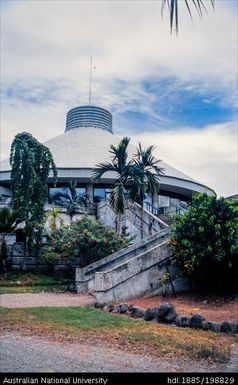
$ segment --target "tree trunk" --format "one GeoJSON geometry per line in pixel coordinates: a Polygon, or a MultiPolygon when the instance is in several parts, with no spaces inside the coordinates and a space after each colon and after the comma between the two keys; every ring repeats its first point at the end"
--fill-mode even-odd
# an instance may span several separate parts
{"type": "Polygon", "coordinates": [[[145,238],[144,237],[144,204],[142,201],[141,208],[141,239],[145,238]]]}
{"type": "Polygon", "coordinates": [[[143,181],[140,194],[140,198],[141,202],[140,201],[141,207],[141,239],[145,238],[144,237],[144,189],[145,191],[144,185],[144,181],[143,181]]]}
{"type": "Polygon", "coordinates": [[[7,246],[6,241],[4,237],[4,235],[2,240],[1,247],[1,259],[0,268],[1,272],[6,273],[7,271],[7,246]]]}
{"type": "Polygon", "coordinates": [[[117,228],[117,234],[120,235],[121,233],[121,213],[118,213],[117,228]]]}

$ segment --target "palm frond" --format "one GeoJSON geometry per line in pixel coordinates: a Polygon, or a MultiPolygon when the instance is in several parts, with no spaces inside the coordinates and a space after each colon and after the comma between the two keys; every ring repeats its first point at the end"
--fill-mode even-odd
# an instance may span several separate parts
{"type": "Polygon", "coordinates": [[[163,168],[159,167],[158,165],[160,161],[155,158],[153,154],[154,146],[150,146],[144,149],[142,147],[140,143],[139,144],[135,156],[134,160],[134,164],[131,171],[131,176],[128,180],[127,188],[128,188],[130,198],[137,201],[141,205],[143,204],[144,196],[146,192],[153,194],[159,192],[159,186],[160,178],[164,173],[163,168]]]}
{"type": "Polygon", "coordinates": [[[123,214],[125,210],[126,199],[125,196],[125,190],[122,183],[116,183],[111,193],[110,198],[110,203],[111,205],[114,209],[117,214],[123,214]]]}
{"type": "Polygon", "coordinates": [[[130,139],[131,138],[125,137],[119,142],[119,143],[117,147],[116,147],[112,145],[110,146],[111,150],[109,151],[112,155],[113,153],[112,162],[113,164],[119,174],[123,173],[123,171],[126,166],[128,162],[128,156],[127,149],[130,139]]]}
{"type": "MultiPolygon", "coordinates": [[[[161,12],[162,18],[167,4],[167,6],[170,17],[170,32],[172,35],[173,27],[175,26],[176,35],[178,33],[179,25],[178,19],[179,19],[178,15],[179,3],[180,0],[162,0],[161,12]]],[[[207,8],[205,4],[204,5],[204,0],[184,0],[187,10],[192,20],[192,16],[191,5],[193,5],[199,16],[200,18],[201,16],[202,18],[204,10],[207,14],[207,8]]],[[[213,10],[214,8],[214,4],[215,4],[214,0],[210,0],[213,10]]]]}
{"type": "Polygon", "coordinates": [[[113,155],[112,157],[112,161],[110,162],[100,163],[95,166],[92,171],[92,181],[94,182],[98,182],[105,172],[112,171],[116,172],[118,176],[118,179],[121,179],[121,181],[126,179],[131,165],[131,161],[128,161],[127,147],[129,143],[130,139],[126,137],[124,137],[119,143],[117,146],[111,145],[110,148],[109,152],[113,155]]]}
{"type": "Polygon", "coordinates": [[[98,182],[101,177],[102,177],[105,172],[112,171],[117,171],[112,163],[106,162],[104,163],[100,163],[95,166],[92,171],[92,181],[94,182],[98,182]]]}
{"type": "Polygon", "coordinates": [[[55,219],[59,217],[61,211],[59,210],[61,209],[55,208],[54,207],[51,211],[47,212],[46,216],[48,217],[46,218],[51,217],[55,219]]]}
{"type": "Polygon", "coordinates": [[[123,138],[116,147],[113,145],[110,146],[111,150],[108,151],[113,154],[115,157],[120,158],[120,155],[124,155],[124,154],[127,150],[128,145],[130,141],[130,138],[126,137],[123,137],[123,138]]]}
{"type": "Polygon", "coordinates": [[[88,194],[85,193],[81,195],[78,195],[76,201],[78,205],[83,207],[86,208],[87,208],[90,202],[90,198],[88,194]]]}
{"type": "Polygon", "coordinates": [[[65,200],[69,202],[72,200],[71,195],[66,192],[60,191],[53,193],[50,197],[50,201],[56,203],[63,202],[61,201],[65,200]]]}
{"type": "Polygon", "coordinates": [[[75,181],[71,181],[69,185],[69,190],[71,195],[72,201],[78,200],[77,199],[77,189],[76,191],[77,185],[77,181],[73,180],[75,181]]]}

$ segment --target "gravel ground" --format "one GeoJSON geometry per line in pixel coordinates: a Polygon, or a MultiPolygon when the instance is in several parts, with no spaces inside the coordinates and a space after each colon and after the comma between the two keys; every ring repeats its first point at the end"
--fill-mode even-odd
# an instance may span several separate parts
{"type": "Polygon", "coordinates": [[[95,298],[91,295],[87,294],[65,293],[54,293],[43,292],[39,293],[31,293],[9,294],[4,294],[0,295],[0,306],[10,308],[40,307],[57,307],[80,306],[84,306],[93,304],[95,302],[95,298]]]}
{"type": "Polygon", "coordinates": [[[142,353],[141,351],[141,355],[122,351],[108,346],[100,342],[95,344],[83,343],[62,343],[49,339],[32,336],[23,336],[18,333],[8,333],[1,335],[0,366],[1,372],[103,372],[187,372],[191,371],[204,372],[223,372],[225,369],[224,364],[187,360],[176,357],[176,359],[156,359],[142,353]]]}
{"type": "MultiPolygon", "coordinates": [[[[144,354],[143,351],[139,354],[131,353],[112,348],[105,343],[99,342],[93,343],[88,342],[82,343],[71,343],[59,342],[53,339],[30,336],[24,336],[17,332],[4,332],[0,339],[0,370],[3,372],[164,372],[238,372],[238,344],[233,345],[233,349],[231,359],[227,365],[205,361],[198,361],[176,357],[176,359],[170,358],[156,359],[144,354]]],[[[70,293],[49,293],[43,292],[40,293],[4,294],[0,296],[0,305],[7,308],[26,307],[53,306],[84,306],[92,304],[96,301],[92,295],[82,295],[70,293]]]]}

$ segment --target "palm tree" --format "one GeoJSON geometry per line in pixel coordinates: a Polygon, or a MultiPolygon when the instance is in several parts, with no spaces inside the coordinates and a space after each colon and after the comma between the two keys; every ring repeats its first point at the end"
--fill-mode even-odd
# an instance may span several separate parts
{"type": "Polygon", "coordinates": [[[64,225],[64,221],[63,220],[60,216],[60,209],[56,208],[53,208],[52,210],[47,213],[47,218],[49,218],[48,225],[51,231],[53,231],[60,227],[62,227],[64,225]]]}
{"type": "Polygon", "coordinates": [[[110,196],[110,204],[116,212],[118,218],[117,223],[117,231],[120,235],[121,229],[121,218],[125,211],[126,199],[126,190],[127,182],[131,172],[132,161],[128,161],[128,156],[127,149],[129,144],[130,138],[124,137],[117,146],[111,145],[109,151],[112,155],[112,159],[111,162],[100,163],[95,166],[92,172],[93,176],[93,182],[98,182],[105,172],[111,171],[116,173],[116,181],[110,196]]]}
{"type": "Polygon", "coordinates": [[[1,244],[1,248],[0,253],[1,257],[0,262],[0,269],[4,272],[8,271],[7,270],[7,242],[8,236],[7,238],[7,233],[12,233],[16,228],[16,217],[14,212],[10,209],[6,207],[2,207],[4,208],[0,208],[0,224],[1,244]]]}
{"type": "Polygon", "coordinates": [[[163,168],[159,167],[158,164],[160,160],[155,159],[152,153],[155,146],[150,146],[146,149],[142,149],[140,142],[133,160],[133,165],[131,169],[131,174],[128,180],[127,186],[129,193],[129,197],[133,200],[137,202],[141,207],[141,238],[143,238],[144,232],[144,198],[146,193],[154,194],[158,194],[160,177],[164,174],[163,172],[163,168]]]}
{"type": "Polygon", "coordinates": [[[77,194],[77,189],[76,191],[77,184],[75,181],[71,182],[68,188],[66,188],[62,191],[55,192],[50,198],[51,202],[67,208],[67,209],[66,213],[70,216],[70,220],[72,223],[73,216],[78,212],[78,208],[80,207],[87,208],[90,202],[89,197],[86,193],[82,194],[77,194]]]}
{"type": "MultiPolygon", "coordinates": [[[[175,30],[177,34],[178,32],[178,10],[179,4],[182,0],[162,0],[162,5],[161,12],[163,17],[164,9],[167,5],[168,6],[170,17],[170,31],[172,34],[173,27],[175,24],[175,30]]],[[[191,7],[189,4],[193,5],[199,16],[200,17],[202,17],[204,11],[207,12],[207,10],[203,0],[184,0],[184,2],[191,18],[192,18],[192,14],[191,7]]],[[[214,8],[214,6],[215,0],[210,0],[210,2],[213,8],[214,8]]]]}

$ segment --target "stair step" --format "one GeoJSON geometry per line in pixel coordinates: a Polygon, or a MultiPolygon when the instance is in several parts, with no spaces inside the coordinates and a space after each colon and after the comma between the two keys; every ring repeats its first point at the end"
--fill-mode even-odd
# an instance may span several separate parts
{"type": "Polygon", "coordinates": [[[159,218],[168,225],[170,226],[171,225],[177,222],[177,220],[173,217],[167,214],[159,214],[158,217],[159,218]]]}

